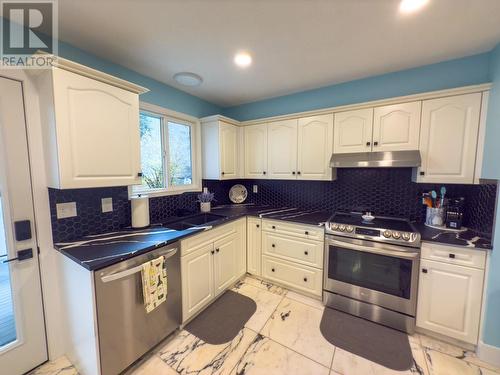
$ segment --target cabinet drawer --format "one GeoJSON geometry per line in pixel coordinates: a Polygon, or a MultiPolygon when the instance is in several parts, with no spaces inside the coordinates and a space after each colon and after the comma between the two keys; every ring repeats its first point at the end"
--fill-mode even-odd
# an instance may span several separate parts
{"type": "Polygon", "coordinates": [[[324,228],[315,226],[298,224],[294,224],[286,222],[274,220],[263,220],[263,230],[269,232],[273,233],[293,236],[313,240],[320,241],[324,242],[324,228]]]}
{"type": "Polygon", "coordinates": [[[231,222],[215,228],[196,234],[181,241],[181,256],[184,256],[192,252],[197,250],[200,246],[204,246],[208,242],[213,242],[217,240],[232,234],[236,233],[240,220],[246,220],[244,219],[239,219],[239,220],[231,222]]]}
{"type": "Polygon", "coordinates": [[[484,269],[486,261],[486,252],[482,250],[461,248],[443,245],[426,243],[422,243],[421,254],[421,258],[431,260],[449,263],[458,265],[484,269]]]}
{"type": "Polygon", "coordinates": [[[291,288],[310,293],[321,297],[322,289],[322,271],[318,269],[298,264],[273,257],[263,256],[262,259],[262,276],[272,281],[278,282],[291,288]]]}
{"type": "Polygon", "coordinates": [[[267,232],[263,232],[263,253],[286,260],[294,261],[314,267],[322,268],[323,260],[323,243],[295,237],[288,236],[284,236],[267,232]]]}

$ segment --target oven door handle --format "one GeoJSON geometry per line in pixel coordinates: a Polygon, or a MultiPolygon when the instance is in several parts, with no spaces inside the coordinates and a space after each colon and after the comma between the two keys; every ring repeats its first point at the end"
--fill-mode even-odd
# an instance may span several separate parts
{"type": "MultiPolygon", "coordinates": [[[[143,264],[148,263],[149,261],[134,267],[121,271],[109,274],[101,277],[102,282],[105,283],[113,281],[124,278],[135,273],[142,271],[143,264]]],[[[164,256],[164,261],[176,254],[178,249],[174,248],[169,250],[165,253],[157,256],[164,256]]]]}
{"type": "Polygon", "coordinates": [[[418,252],[411,252],[392,250],[387,250],[379,249],[367,246],[347,243],[331,239],[327,241],[330,244],[345,248],[377,254],[397,257],[407,259],[414,259],[418,258],[419,254],[418,252]]]}

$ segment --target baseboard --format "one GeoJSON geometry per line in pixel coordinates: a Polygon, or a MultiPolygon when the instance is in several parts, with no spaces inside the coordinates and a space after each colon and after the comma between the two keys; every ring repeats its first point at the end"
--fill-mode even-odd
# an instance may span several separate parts
{"type": "Polygon", "coordinates": [[[477,355],[479,359],[486,362],[496,366],[500,367],[500,347],[493,346],[485,343],[482,341],[480,341],[477,347],[477,355]]]}

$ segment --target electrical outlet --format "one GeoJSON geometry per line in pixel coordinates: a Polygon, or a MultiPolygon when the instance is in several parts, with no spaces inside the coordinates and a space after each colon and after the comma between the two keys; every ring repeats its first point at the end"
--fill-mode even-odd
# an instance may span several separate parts
{"type": "Polygon", "coordinates": [[[113,202],[111,197],[109,198],[102,198],[101,200],[102,212],[104,213],[113,211],[113,202]]]}
{"type": "Polygon", "coordinates": [[[252,188],[253,193],[258,193],[258,185],[253,185],[253,190],[252,188]]]}
{"type": "Polygon", "coordinates": [[[60,203],[56,204],[56,209],[57,219],[60,219],[73,217],[77,216],[77,211],[76,202],[69,202],[65,203],[60,203]]]}

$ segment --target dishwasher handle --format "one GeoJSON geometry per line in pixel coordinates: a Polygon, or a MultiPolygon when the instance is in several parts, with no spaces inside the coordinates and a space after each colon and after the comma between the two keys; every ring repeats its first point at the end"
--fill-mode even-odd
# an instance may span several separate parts
{"type": "MultiPolygon", "coordinates": [[[[101,282],[106,283],[124,278],[138,272],[142,271],[143,264],[148,263],[146,262],[144,263],[139,265],[125,270],[109,274],[101,277],[101,282]]],[[[164,256],[165,260],[173,256],[177,253],[178,249],[176,248],[172,248],[174,249],[170,249],[165,253],[157,256],[164,256]]]]}

